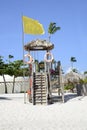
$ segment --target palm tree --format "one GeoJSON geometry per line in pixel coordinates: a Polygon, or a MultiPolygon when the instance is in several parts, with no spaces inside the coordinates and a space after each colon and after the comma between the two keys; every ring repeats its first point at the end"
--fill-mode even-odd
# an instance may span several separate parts
{"type": "Polygon", "coordinates": [[[71,57],[70,59],[71,63],[71,67],[73,71],[73,63],[78,61],[76,59],[75,57],[71,57]]]}
{"type": "Polygon", "coordinates": [[[44,71],[45,67],[44,69],[44,61],[40,61],[42,62],[39,62],[39,71],[42,70],[44,71]]]}
{"type": "Polygon", "coordinates": [[[7,71],[5,73],[11,76],[14,75],[13,82],[12,94],[13,93],[14,93],[15,82],[15,78],[18,76],[23,76],[23,67],[22,69],[23,64],[23,60],[17,60],[13,62],[10,62],[7,66],[5,70],[7,71]]]}
{"type": "Polygon", "coordinates": [[[38,63],[39,65],[39,61],[37,60],[35,60],[34,64],[35,62],[35,71],[38,72],[39,68],[38,63]]]}
{"type": "Polygon", "coordinates": [[[49,24],[48,30],[49,38],[49,42],[51,38],[52,33],[53,34],[58,30],[60,30],[60,27],[58,27],[57,28],[56,23],[52,22],[49,24]]]}
{"type": "MultiPolygon", "coordinates": [[[[60,30],[60,27],[57,27],[55,22],[50,22],[48,29],[49,39],[49,43],[50,41],[52,33],[53,34],[59,30],[60,30]]],[[[48,53],[48,50],[47,51],[48,53]]],[[[48,60],[48,57],[47,58],[48,60]]]]}
{"type": "Polygon", "coordinates": [[[14,58],[15,57],[9,54],[8,56],[9,62],[10,64],[10,59],[14,58]]]}
{"type": "Polygon", "coordinates": [[[7,93],[7,86],[4,74],[5,74],[6,68],[7,65],[5,64],[3,60],[3,56],[0,56],[0,75],[4,76],[3,77],[3,79],[5,87],[5,93],[7,93]]]}

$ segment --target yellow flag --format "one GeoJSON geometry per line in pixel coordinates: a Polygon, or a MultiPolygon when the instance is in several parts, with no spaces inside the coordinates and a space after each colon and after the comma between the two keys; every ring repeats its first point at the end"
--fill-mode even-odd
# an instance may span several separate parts
{"type": "Polygon", "coordinates": [[[22,17],[23,19],[22,18],[23,22],[23,27],[24,33],[29,34],[38,35],[41,34],[39,35],[44,34],[44,29],[42,25],[43,24],[41,24],[36,20],[29,18],[25,16],[22,17]]]}

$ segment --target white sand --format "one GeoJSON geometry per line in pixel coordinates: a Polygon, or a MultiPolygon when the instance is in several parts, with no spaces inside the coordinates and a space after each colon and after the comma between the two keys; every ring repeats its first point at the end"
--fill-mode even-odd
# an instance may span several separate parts
{"type": "MultiPolygon", "coordinates": [[[[34,106],[30,103],[24,104],[23,94],[3,94],[1,95],[0,96],[0,130],[87,130],[87,96],[85,97],[77,97],[70,99],[66,102],[64,103],[57,103],[50,105],[40,105],[34,106]]],[[[67,97],[70,98],[70,96],[67,97]]]]}

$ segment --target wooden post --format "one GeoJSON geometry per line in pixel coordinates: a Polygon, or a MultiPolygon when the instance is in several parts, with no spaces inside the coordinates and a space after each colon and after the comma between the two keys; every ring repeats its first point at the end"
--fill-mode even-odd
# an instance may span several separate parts
{"type": "Polygon", "coordinates": [[[62,100],[64,103],[64,85],[62,79],[62,69],[60,61],[58,61],[58,76],[59,74],[58,80],[60,89],[59,89],[58,93],[60,96],[60,90],[62,95],[62,100]]]}
{"type": "Polygon", "coordinates": [[[32,102],[31,96],[31,92],[32,82],[32,64],[29,64],[29,102],[32,102]]]}

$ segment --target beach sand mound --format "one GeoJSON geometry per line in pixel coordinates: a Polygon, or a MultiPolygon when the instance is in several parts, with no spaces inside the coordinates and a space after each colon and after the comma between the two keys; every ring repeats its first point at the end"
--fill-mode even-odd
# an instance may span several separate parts
{"type": "Polygon", "coordinates": [[[79,96],[79,97],[71,95],[72,96],[65,94],[67,95],[65,95],[67,99],[65,103],[56,102],[55,104],[47,105],[35,105],[35,106],[30,103],[26,102],[28,103],[24,104],[24,94],[1,94],[0,97],[0,130],[87,130],[87,96],[83,97],[79,96]]]}

